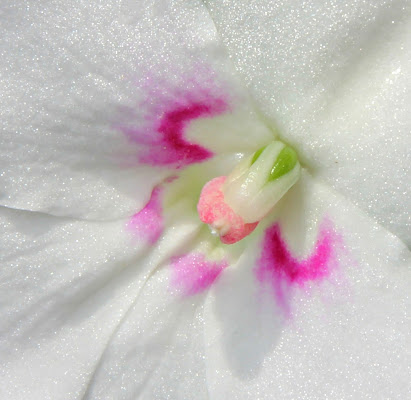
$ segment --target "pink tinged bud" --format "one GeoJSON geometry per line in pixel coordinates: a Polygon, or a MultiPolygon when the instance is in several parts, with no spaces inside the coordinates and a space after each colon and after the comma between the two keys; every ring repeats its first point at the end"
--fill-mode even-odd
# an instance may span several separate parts
{"type": "Polygon", "coordinates": [[[278,201],[299,179],[301,168],[294,150],[280,141],[274,141],[267,146],[259,150],[249,157],[243,160],[232,172],[229,176],[215,178],[206,184],[201,193],[197,208],[201,220],[209,225],[213,234],[220,236],[222,242],[226,244],[232,244],[242,239],[253,231],[261,220],[269,213],[278,201]]]}
{"type": "Polygon", "coordinates": [[[213,234],[220,236],[222,243],[227,244],[232,244],[237,242],[251,233],[257,226],[259,222],[249,223],[245,223],[242,217],[233,211],[233,209],[225,202],[222,187],[226,180],[226,176],[221,176],[211,180],[203,187],[197,207],[200,218],[202,222],[209,224],[213,234]]]}

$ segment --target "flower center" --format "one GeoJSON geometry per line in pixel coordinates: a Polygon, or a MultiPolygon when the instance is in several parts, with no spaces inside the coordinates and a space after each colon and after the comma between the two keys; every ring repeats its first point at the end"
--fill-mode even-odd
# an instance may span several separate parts
{"type": "Polygon", "coordinates": [[[262,148],[249,157],[240,162],[232,172],[226,177],[225,176],[214,178],[203,187],[197,207],[200,219],[209,225],[213,234],[218,235],[223,243],[230,244],[235,243],[251,233],[262,219],[268,214],[280,199],[299,179],[301,168],[295,151],[290,147],[279,141],[275,141],[262,148]]]}

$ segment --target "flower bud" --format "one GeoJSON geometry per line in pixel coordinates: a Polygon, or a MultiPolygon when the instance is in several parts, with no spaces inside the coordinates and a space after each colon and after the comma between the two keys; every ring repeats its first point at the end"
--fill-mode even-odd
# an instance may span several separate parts
{"type": "Polygon", "coordinates": [[[227,177],[217,177],[206,184],[201,193],[197,207],[201,221],[209,224],[213,233],[219,235],[222,242],[228,244],[235,243],[251,233],[257,225],[271,210],[278,201],[296,182],[300,175],[301,168],[294,150],[280,141],[275,141],[260,149],[251,156],[242,161],[227,177]]]}
{"type": "Polygon", "coordinates": [[[286,192],[296,183],[300,176],[301,168],[295,151],[290,147],[279,141],[275,141],[256,152],[250,157],[242,161],[232,172],[227,178],[222,188],[225,201],[235,212],[241,216],[246,223],[251,223],[259,221],[266,216],[286,192]]]}

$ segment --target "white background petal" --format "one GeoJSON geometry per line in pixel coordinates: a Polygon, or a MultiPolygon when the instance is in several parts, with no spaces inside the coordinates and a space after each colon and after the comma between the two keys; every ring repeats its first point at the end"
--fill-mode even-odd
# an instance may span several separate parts
{"type": "Polygon", "coordinates": [[[312,244],[315,236],[313,230],[324,212],[335,222],[338,231],[343,234],[347,253],[340,255],[340,269],[335,276],[325,282],[294,291],[290,299],[293,319],[285,320],[272,297],[259,293],[253,269],[260,250],[256,244],[250,246],[235,266],[226,270],[210,293],[205,306],[207,376],[211,398],[250,399],[256,396],[261,399],[316,399],[321,398],[402,399],[411,389],[410,379],[411,301],[409,292],[411,258],[409,252],[399,240],[341,197],[306,175],[300,183],[285,198],[280,211],[287,240],[292,248],[301,254],[310,254],[306,244],[312,244]],[[294,237],[304,238],[300,244],[294,237]]]}
{"type": "MultiPolygon", "coordinates": [[[[358,203],[365,212],[307,175],[276,209],[285,226],[286,237],[299,254],[309,250],[315,224],[325,211],[342,231],[351,258],[343,258],[341,280],[312,287],[309,294],[299,290],[291,300],[296,319],[285,325],[272,302],[258,303],[251,269],[258,254],[259,227],[243,257],[222,275],[203,306],[204,294],[183,300],[169,292],[168,257],[196,245],[197,224],[175,212],[171,219],[184,221],[180,228],[171,227],[153,252],[124,233],[125,221],[95,223],[1,208],[1,327],[0,331],[1,373],[0,398],[25,399],[191,398],[239,399],[270,398],[401,398],[410,391],[409,254],[402,242],[367,216],[368,212],[405,239],[406,163],[404,134],[409,127],[404,105],[409,100],[405,73],[407,14],[399,1],[393,7],[367,3],[329,3],[329,10],[311,3],[306,10],[300,3],[254,2],[213,2],[212,14],[237,66],[262,110],[300,150],[311,170],[358,203]],[[400,28],[387,28],[392,19],[400,28]]],[[[204,57],[224,58],[212,20],[199,3],[185,2],[110,3],[101,6],[87,2],[74,7],[58,1],[26,8],[24,3],[3,7],[6,79],[2,75],[2,116],[5,128],[1,157],[4,192],[1,204],[65,215],[108,219],[135,212],[148,198],[152,184],[162,177],[155,170],[150,179],[143,168],[126,169],[112,162],[112,154],[134,155],[125,140],[111,129],[107,108],[139,103],[129,77],[145,67],[150,54],[157,53],[157,68],[165,60],[185,61],[185,50],[204,51],[204,57]]],[[[261,126],[258,139],[269,137],[270,132],[261,126]]],[[[194,202],[176,204],[181,213],[194,202]]],[[[194,136],[203,129],[199,123],[192,132],[194,136]]],[[[228,141],[221,150],[232,152],[228,141]]],[[[231,123],[217,122],[224,128],[231,123]]],[[[235,132],[245,132],[243,125],[235,132]]]]}
{"type": "Polygon", "coordinates": [[[0,240],[2,244],[0,282],[1,325],[0,330],[0,397],[14,399],[69,399],[80,398],[87,386],[92,373],[112,333],[123,318],[155,264],[150,264],[147,258],[148,250],[144,243],[133,242],[129,234],[124,230],[126,221],[97,223],[78,221],[7,209],[3,207],[0,211],[0,240]]]}
{"type": "MultiPolygon", "coordinates": [[[[101,4],[85,1],[65,1],[21,2],[3,2],[1,6],[1,74],[0,87],[2,128],[0,162],[0,204],[11,207],[46,212],[57,215],[96,219],[112,219],[118,216],[130,215],[146,203],[154,184],[171,172],[137,165],[137,146],[129,143],[124,134],[114,127],[122,109],[138,110],[139,102],[148,102],[147,93],[142,92],[139,80],[144,81],[146,74],[157,69],[163,79],[172,74],[173,63],[184,74],[200,56],[212,65],[225,58],[213,23],[204,6],[197,2],[165,1],[126,2],[108,1],[101,4]]],[[[134,123],[141,126],[143,120],[137,118],[134,123]]]]}
{"type": "Polygon", "coordinates": [[[206,1],[220,35],[238,69],[261,110],[279,126],[284,137],[297,147],[305,163],[320,176],[407,243],[411,244],[409,211],[410,205],[410,167],[411,127],[409,105],[411,101],[410,83],[411,55],[411,9],[408,1],[372,1],[267,1],[263,0],[217,1],[206,1]]]}
{"type": "MultiPolygon", "coordinates": [[[[195,392],[198,398],[217,398],[250,399],[258,393],[261,398],[329,397],[344,398],[358,394],[363,398],[375,398],[378,392],[389,398],[396,398],[409,390],[409,316],[411,305],[408,288],[410,277],[410,255],[401,242],[342,198],[306,175],[278,206],[287,239],[294,251],[301,255],[309,251],[315,236],[315,227],[324,212],[334,221],[339,232],[343,234],[348,256],[341,256],[341,269],[336,280],[313,286],[309,292],[297,291],[291,301],[294,319],[286,324],[271,298],[261,303],[252,269],[258,256],[263,227],[259,227],[237,264],[226,269],[210,292],[204,308],[204,293],[190,298],[183,298],[170,290],[169,256],[196,248],[197,224],[183,217],[183,226],[169,228],[152,254],[124,233],[125,221],[100,223],[80,222],[13,210],[2,209],[2,242],[9,242],[2,259],[2,322],[1,353],[2,395],[11,398],[53,399],[80,398],[106,399],[113,398],[186,398],[195,392]]],[[[176,204],[173,215],[187,208],[184,202],[176,204]]]]}
{"type": "Polygon", "coordinates": [[[137,392],[144,398],[162,398],[165,393],[176,393],[177,398],[187,398],[189,393],[198,392],[198,398],[207,398],[205,381],[202,333],[202,317],[197,308],[202,298],[184,300],[170,290],[170,271],[167,267],[171,256],[183,252],[197,235],[201,222],[184,216],[188,205],[183,200],[171,207],[170,222],[178,222],[177,226],[168,227],[161,236],[156,247],[151,247],[127,229],[127,220],[100,222],[83,221],[0,207],[0,243],[2,243],[0,281],[0,383],[0,398],[46,400],[92,398],[133,398],[137,392]]]}

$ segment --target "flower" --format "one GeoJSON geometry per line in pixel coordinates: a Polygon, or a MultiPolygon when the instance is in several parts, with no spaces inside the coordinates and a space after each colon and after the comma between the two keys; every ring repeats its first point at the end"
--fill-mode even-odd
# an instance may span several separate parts
{"type": "Polygon", "coordinates": [[[407,165],[409,118],[406,109],[409,11],[405,2],[359,2],[315,4],[301,2],[237,1],[108,3],[74,2],[2,6],[2,71],[1,224],[2,246],[1,295],[1,397],[16,399],[89,399],[286,398],[403,398],[409,391],[409,279],[407,165]],[[305,169],[300,180],[246,239],[230,246],[221,244],[198,219],[195,198],[207,181],[230,172],[240,160],[273,140],[275,134],[295,148],[305,169]],[[154,123],[158,133],[184,132],[166,143],[147,135],[154,123]],[[185,113],[162,115],[163,106],[178,101],[185,113]],[[143,223],[151,227],[150,234],[144,237],[143,223]],[[175,149],[170,153],[159,151],[166,145],[175,149]],[[153,153],[141,152],[143,144],[153,153]]]}

